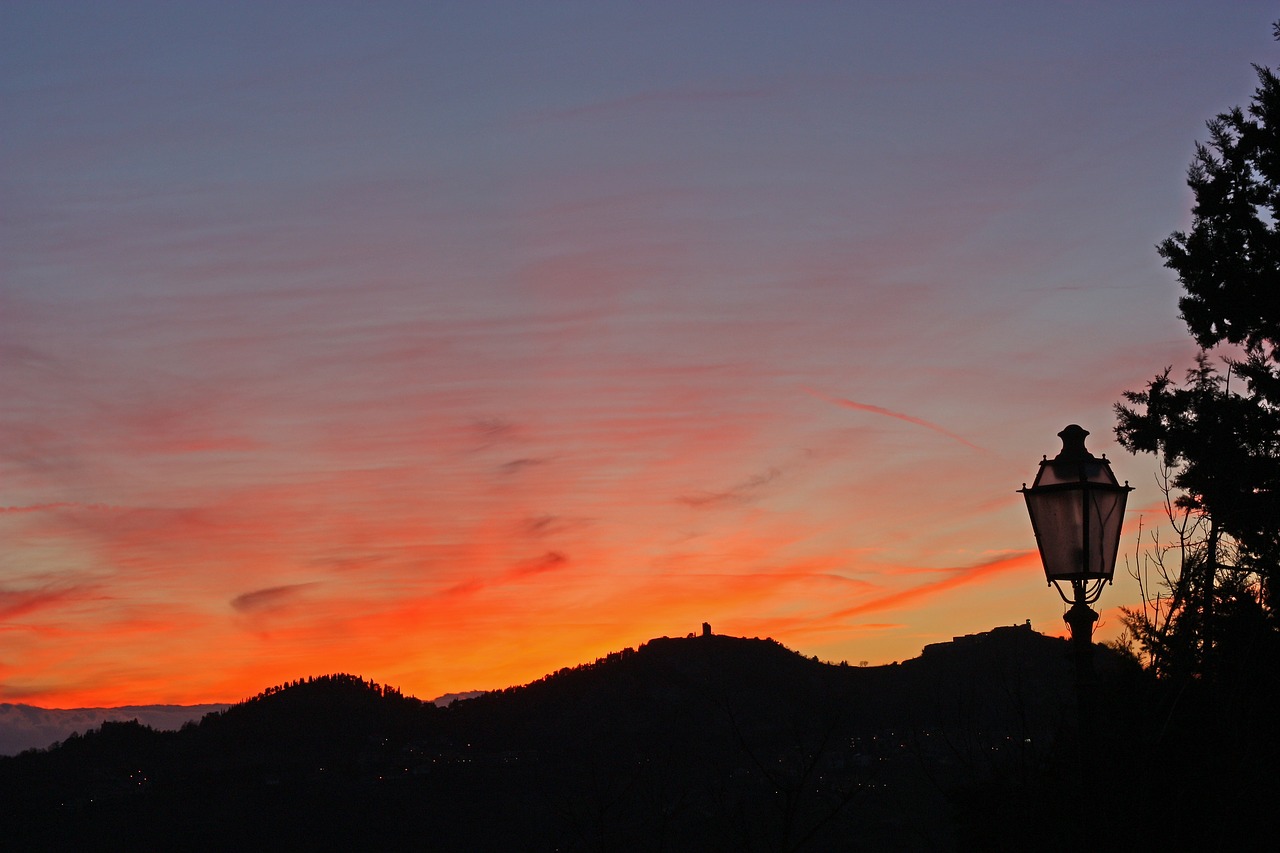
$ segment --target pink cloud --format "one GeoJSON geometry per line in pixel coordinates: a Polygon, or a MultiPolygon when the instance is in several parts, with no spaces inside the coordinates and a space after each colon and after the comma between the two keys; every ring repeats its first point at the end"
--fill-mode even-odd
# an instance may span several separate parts
{"type": "Polygon", "coordinates": [[[807,392],[816,397],[850,409],[872,413],[896,419],[925,428],[952,439],[974,450],[984,453],[988,451],[962,437],[926,420],[878,406],[859,402],[843,398],[831,397],[811,389],[805,388],[807,392]]]}

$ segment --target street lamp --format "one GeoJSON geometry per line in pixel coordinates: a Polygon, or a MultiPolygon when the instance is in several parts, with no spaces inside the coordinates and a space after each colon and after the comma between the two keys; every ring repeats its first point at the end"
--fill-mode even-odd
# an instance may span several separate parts
{"type": "Polygon", "coordinates": [[[1079,683],[1092,682],[1092,626],[1099,616],[1091,608],[1114,573],[1125,506],[1130,486],[1118,483],[1105,456],[1097,458],[1085,448],[1084,441],[1089,432],[1074,423],[1058,433],[1064,446],[1054,459],[1043,458],[1033,486],[1022,488],[1048,582],[1071,607],[1064,617],[1071,630],[1079,683]],[[1072,596],[1067,595],[1062,585],[1069,583],[1072,596]]]}

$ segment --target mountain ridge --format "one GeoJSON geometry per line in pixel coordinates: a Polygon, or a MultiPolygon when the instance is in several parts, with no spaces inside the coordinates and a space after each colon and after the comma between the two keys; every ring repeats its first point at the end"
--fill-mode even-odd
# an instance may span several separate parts
{"type": "Polygon", "coordinates": [[[229,707],[231,703],[217,703],[190,705],[163,704],[61,709],[51,709],[20,703],[0,703],[0,756],[14,755],[27,749],[44,748],[77,732],[100,726],[104,722],[121,722],[135,719],[156,730],[170,731],[179,729],[186,723],[229,707]]]}
{"type": "Polygon", "coordinates": [[[712,635],[655,639],[534,681],[439,707],[350,674],[322,676],[279,685],[175,731],[158,732],[137,722],[111,722],[48,748],[0,759],[0,795],[31,819],[20,840],[32,847],[72,848],[110,835],[110,826],[129,826],[134,847],[161,847],[192,831],[212,848],[257,848],[263,836],[314,849],[412,849],[425,836],[444,849],[739,849],[778,848],[845,849],[852,831],[868,846],[896,839],[896,849],[932,849],[956,829],[946,790],[993,773],[1046,761],[1070,727],[1073,705],[1067,642],[1015,625],[940,646],[900,664],[866,668],[820,662],[768,639],[712,635]],[[902,847],[903,832],[918,836],[919,845],[902,847]]]}
{"type": "MultiPolygon", "coordinates": [[[[207,714],[224,710],[238,703],[227,702],[184,705],[165,703],[104,707],[50,708],[22,703],[0,703],[0,757],[14,755],[25,750],[45,748],[72,735],[98,726],[105,722],[123,722],[135,720],[144,725],[160,731],[178,730],[188,722],[197,722],[207,714]]],[[[427,701],[437,705],[447,705],[454,701],[471,699],[491,692],[504,692],[523,685],[514,685],[494,691],[464,691],[447,693],[427,701]]],[[[990,633],[990,631],[924,646],[921,657],[948,646],[990,633]]],[[[687,639],[693,635],[685,637],[659,637],[642,644],[687,639]]],[[[601,658],[596,663],[620,655],[620,650],[601,658]]],[[[555,672],[565,672],[579,667],[564,667],[555,672]]],[[[532,684],[542,681],[555,673],[550,673],[532,684]]],[[[1003,626],[992,630],[1009,630],[1003,626]]]]}
{"type": "MultiPolygon", "coordinates": [[[[0,757],[15,755],[25,750],[45,748],[74,734],[98,727],[104,722],[125,722],[133,720],[159,731],[176,731],[188,723],[197,722],[207,714],[222,711],[239,703],[210,703],[186,705],[165,703],[103,707],[50,708],[22,703],[0,703],[0,757]]],[[[446,705],[454,701],[482,695],[485,691],[465,691],[445,694],[429,701],[437,705],[446,705]]]]}

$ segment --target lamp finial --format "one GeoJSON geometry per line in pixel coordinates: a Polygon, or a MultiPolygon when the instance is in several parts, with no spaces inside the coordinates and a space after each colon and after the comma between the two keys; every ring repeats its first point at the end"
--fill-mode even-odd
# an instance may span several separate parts
{"type": "Polygon", "coordinates": [[[1053,461],[1069,463],[1092,460],[1096,458],[1085,448],[1085,438],[1089,435],[1088,431],[1076,424],[1070,424],[1057,434],[1063,443],[1062,449],[1053,461]]]}

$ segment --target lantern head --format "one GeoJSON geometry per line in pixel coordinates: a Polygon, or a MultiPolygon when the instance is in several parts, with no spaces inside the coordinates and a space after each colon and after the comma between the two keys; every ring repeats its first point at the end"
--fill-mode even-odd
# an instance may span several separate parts
{"type": "Polygon", "coordinates": [[[1042,460],[1033,485],[1019,490],[1025,499],[1047,579],[1050,583],[1098,581],[1099,592],[1103,582],[1110,582],[1114,573],[1129,484],[1119,485],[1105,456],[1096,458],[1085,447],[1086,430],[1073,423],[1059,433],[1064,446],[1056,457],[1042,460]]]}

